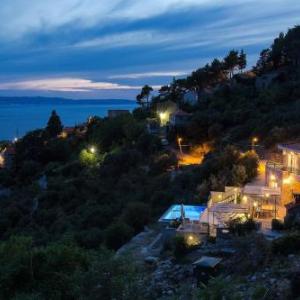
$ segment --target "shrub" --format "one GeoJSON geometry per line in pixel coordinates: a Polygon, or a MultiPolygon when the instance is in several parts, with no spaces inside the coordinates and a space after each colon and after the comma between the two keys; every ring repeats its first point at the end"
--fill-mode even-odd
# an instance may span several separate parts
{"type": "Polygon", "coordinates": [[[123,217],[125,222],[130,226],[137,232],[142,231],[145,225],[149,222],[150,214],[150,207],[143,203],[135,202],[133,203],[129,203],[124,213],[123,217]]]}
{"type": "Polygon", "coordinates": [[[105,241],[108,248],[115,250],[119,249],[120,247],[130,240],[130,239],[133,235],[133,231],[131,227],[124,223],[118,222],[120,223],[113,224],[109,226],[106,230],[105,235],[105,241]]]}
{"type": "Polygon", "coordinates": [[[281,221],[277,219],[272,219],[272,230],[283,230],[284,228],[284,223],[281,221]]]}
{"type": "Polygon", "coordinates": [[[299,252],[300,248],[300,235],[297,231],[297,233],[292,233],[284,236],[277,239],[272,242],[272,252],[276,254],[282,254],[286,255],[288,254],[295,253],[299,252]]]}
{"type": "Polygon", "coordinates": [[[103,235],[101,230],[97,228],[91,228],[93,229],[85,230],[80,232],[76,235],[76,239],[79,245],[85,248],[90,249],[99,247],[101,244],[103,239],[103,235]]]}
{"type": "Polygon", "coordinates": [[[210,279],[207,285],[202,284],[202,285],[195,293],[195,295],[194,299],[205,300],[229,299],[235,300],[240,299],[238,293],[239,292],[234,289],[234,283],[225,278],[221,276],[219,276],[214,278],[214,277],[210,279]]]}
{"type": "Polygon", "coordinates": [[[229,228],[230,232],[239,236],[240,236],[251,233],[257,229],[257,224],[253,219],[249,219],[244,222],[242,222],[242,220],[238,218],[237,219],[231,220],[229,223],[229,228]]]}
{"type": "Polygon", "coordinates": [[[295,297],[295,298],[299,297],[300,293],[300,274],[299,272],[292,275],[294,276],[291,276],[291,290],[293,298],[295,297]]]}
{"type": "Polygon", "coordinates": [[[188,250],[188,246],[186,242],[184,237],[182,236],[176,236],[174,239],[174,248],[173,253],[176,259],[180,259],[184,257],[187,254],[188,250]]]}
{"type": "Polygon", "coordinates": [[[207,242],[214,244],[216,243],[216,237],[212,236],[208,236],[207,238],[207,242]]]}
{"type": "Polygon", "coordinates": [[[288,215],[285,217],[284,224],[285,228],[288,229],[300,229],[300,218],[297,216],[292,215],[288,215]]]}

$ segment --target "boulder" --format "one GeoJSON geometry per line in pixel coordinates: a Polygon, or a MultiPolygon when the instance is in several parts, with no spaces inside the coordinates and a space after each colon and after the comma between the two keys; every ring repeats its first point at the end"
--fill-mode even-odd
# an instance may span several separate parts
{"type": "Polygon", "coordinates": [[[157,264],[158,262],[158,258],[153,256],[147,256],[146,258],[145,256],[145,260],[144,258],[145,263],[153,265],[153,264],[157,264]]]}

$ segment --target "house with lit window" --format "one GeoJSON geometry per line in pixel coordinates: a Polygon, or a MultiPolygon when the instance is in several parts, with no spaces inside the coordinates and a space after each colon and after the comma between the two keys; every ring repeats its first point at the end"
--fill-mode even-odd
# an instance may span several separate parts
{"type": "Polygon", "coordinates": [[[155,106],[155,110],[160,122],[160,125],[163,126],[167,125],[170,121],[170,116],[179,109],[176,103],[172,101],[168,100],[169,101],[160,102],[156,103],[155,106]]]}
{"type": "Polygon", "coordinates": [[[10,168],[12,167],[15,156],[15,148],[13,144],[11,144],[4,148],[4,149],[0,154],[0,168],[10,168]]]}
{"type": "Polygon", "coordinates": [[[269,234],[268,231],[271,227],[271,221],[273,218],[282,220],[287,216],[292,215],[296,215],[300,221],[300,144],[282,144],[278,145],[278,152],[276,160],[260,160],[258,170],[258,175],[256,179],[242,187],[232,186],[226,186],[224,191],[211,191],[207,205],[202,209],[196,220],[187,219],[177,228],[177,233],[185,233],[195,241],[195,235],[199,237],[205,233],[212,236],[221,236],[228,233],[228,228],[230,221],[238,219],[243,222],[250,218],[255,219],[260,225],[262,230],[269,234]]]}
{"type": "Polygon", "coordinates": [[[170,121],[170,126],[175,127],[179,127],[186,126],[191,120],[192,114],[190,113],[185,112],[181,110],[178,110],[171,114],[170,113],[170,118],[169,123],[170,121]]]}
{"type": "Polygon", "coordinates": [[[280,188],[281,194],[280,201],[282,205],[287,205],[295,201],[295,198],[300,198],[300,143],[295,143],[293,144],[282,144],[278,145],[278,149],[282,152],[280,158],[276,161],[268,161],[266,167],[266,183],[269,187],[273,187],[280,188]]]}

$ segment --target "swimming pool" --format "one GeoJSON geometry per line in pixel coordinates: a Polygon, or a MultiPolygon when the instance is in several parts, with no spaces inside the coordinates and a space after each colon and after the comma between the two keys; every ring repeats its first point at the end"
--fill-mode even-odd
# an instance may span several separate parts
{"type": "MultiPolygon", "coordinates": [[[[184,205],[185,218],[188,219],[192,221],[197,221],[201,218],[200,217],[206,208],[206,206],[185,205],[184,205]]],[[[177,204],[176,205],[172,205],[161,217],[158,222],[169,222],[173,220],[177,219],[181,217],[181,205],[177,204]]]]}

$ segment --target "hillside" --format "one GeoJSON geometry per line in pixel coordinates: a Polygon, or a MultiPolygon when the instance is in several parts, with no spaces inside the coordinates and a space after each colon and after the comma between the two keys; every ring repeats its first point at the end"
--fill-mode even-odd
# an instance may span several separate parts
{"type": "MultiPolygon", "coordinates": [[[[242,186],[257,177],[258,157],[254,151],[249,151],[249,142],[255,135],[264,149],[269,149],[277,143],[298,139],[300,126],[300,62],[299,53],[300,27],[296,27],[274,41],[270,49],[263,51],[256,67],[251,71],[254,75],[247,78],[248,71],[244,72],[247,55],[242,51],[231,51],[222,61],[217,60],[194,72],[186,79],[176,80],[168,86],[162,88],[159,96],[149,103],[151,90],[148,85],[138,97],[140,107],[131,114],[123,114],[113,118],[95,116],[84,124],[67,131],[63,129],[59,116],[53,112],[44,128],[33,131],[11,145],[14,150],[14,158],[9,167],[0,169],[1,200],[0,205],[0,252],[1,256],[0,279],[0,299],[147,299],[144,292],[149,279],[149,270],[136,265],[133,258],[114,257],[114,252],[149,225],[154,223],[166,208],[175,203],[201,203],[206,204],[210,190],[222,191],[225,186],[242,186]],[[176,102],[182,110],[191,113],[191,122],[186,126],[171,129],[167,132],[170,145],[162,145],[162,138],[157,134],[151,134],[147,129],[147,118],[157,118],[156,104],[169,100],[176,102]],[[178,135],[193,145],[212,144],[210,153],[206,154],[201,165],[183,167],[179,169],[176,155],[178,135]],[[183,95],[187,90],[197,93],[198,100],[196,104],[185,103],[183,95]],[[258,84],[271,74],[275,74],[265,85],[258,84]],[[210,89],[210,93],[203,94],[204,89],[210,89]]],[[[253,251],[247,252],[247,235],[237,247],[245,260],[231,259],[232,273],[247,281],[249,276],[242,273],[251,265],[256,272],[260,266],[267,268],[266,260],[270,258],[277,264],[281,264],[281,244],[269,255],[269,245],[256,238],[250,238],[253,251]],[[251,254],[258,259],[255,265],[251,254]],[[237,266],[244,266],[242,272],[237,266]]],[[[215,282],[220,285],[227,299],[232,299],[227,277],[215,282]]],[[[164,245],[167,255],[174,257],[170,253],[172,245],[164,245]]],[[[202,299],[220,299],[219,294],[214,298],[206,290],[208,297],[202,299]]],[[[50,99],[28,99],[25,101],[53,101],[50,99]]],[[[266,272],[272,271],[272,277],[277,275],[275,268],[266,272]]],[[[235,281],[236,286],[248,283],[235,281]]],[[[150,291],[148,299],[154,299],[150,291]]]]}

